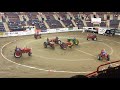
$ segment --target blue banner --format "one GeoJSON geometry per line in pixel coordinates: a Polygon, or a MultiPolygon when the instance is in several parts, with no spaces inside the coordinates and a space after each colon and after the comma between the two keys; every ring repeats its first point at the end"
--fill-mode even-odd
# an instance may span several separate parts
{"type": "Polygon", "coordinates": [[[47,32],[47,30],[41,30],[41,32],[47,32]]]}

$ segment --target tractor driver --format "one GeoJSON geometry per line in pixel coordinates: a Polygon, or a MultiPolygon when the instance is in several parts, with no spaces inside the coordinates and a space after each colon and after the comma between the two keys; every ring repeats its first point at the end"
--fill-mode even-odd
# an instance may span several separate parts
{"type": "Polygon", "coordinates": [[[76,42],[76,38],[74,36],[73,41],[74,45],[76,42]]]}
{"type": "Polygon", "coordinates": [[[20,51],[21,49],[16,47],[15,51],[20,51]]]}
{"type": "Polygon", "coordinates": [[[47,43],[49,43],[49,39],[47,37],[47,43]]]}
{"type": "Polygon", "coordinates": [[[74,40],[76,40],[75,36],[73,39],[74,40]]]}
{"type": "Polygon", "coordinates": [[[101,49],[101,54],[104,55],[108,54],[107,53],[105,49],[103,49],[102,51],[101,49]]]}
{"type": "Polygon", "coordinates": [[[75,37],[72,39],[77,39],[75,37]]]}
{"type": "Polygon", "coordinates": [[[57,40],[60,38],[56,37],[56,41],[57,40]]]}

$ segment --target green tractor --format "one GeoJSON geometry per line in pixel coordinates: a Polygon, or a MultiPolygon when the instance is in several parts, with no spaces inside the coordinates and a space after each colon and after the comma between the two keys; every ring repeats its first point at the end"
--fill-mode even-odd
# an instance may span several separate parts
{"type": "Polygon", "coordinates": [[[68,38],[67,40],[68,42],[72,42],[74,46],[75,45],[79,45],[79,40],[75,38],[68,38]]]}

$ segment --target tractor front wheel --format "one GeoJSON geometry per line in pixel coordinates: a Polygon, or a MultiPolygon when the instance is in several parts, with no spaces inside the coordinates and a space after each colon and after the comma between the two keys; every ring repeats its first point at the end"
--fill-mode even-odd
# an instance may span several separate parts
{"type": "Polygon", "coordinates": [[[33,54],[30,52],[29,51],[28,56],[31,56],[33,54]]]}
{"type": "Polygon", "coordinates": [[[47,48],[47,44],[48,43],[44,42],[44,48],[47,48]]]}

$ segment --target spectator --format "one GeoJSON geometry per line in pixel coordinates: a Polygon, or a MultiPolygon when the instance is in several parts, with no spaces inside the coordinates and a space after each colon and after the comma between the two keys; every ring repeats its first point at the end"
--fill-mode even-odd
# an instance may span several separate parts
{"type": "Polygon", "coordinates": [[[111,63],[108,67],[108,69],[113,68],[112,64],[111,63]]]}
{"type": "Polygon", "coordinates": [[[85,17],[81,16],[82,20],[84,20],[84,18],[85,17]]]}

